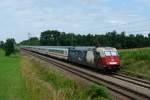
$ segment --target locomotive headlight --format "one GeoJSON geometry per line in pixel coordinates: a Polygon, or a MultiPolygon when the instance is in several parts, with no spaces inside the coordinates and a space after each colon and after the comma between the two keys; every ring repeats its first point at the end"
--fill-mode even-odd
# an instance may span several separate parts
{"type": "Polygon", "coordinates": [[[116,60],[112,59],[110,60],[113,62],[116,60]]]}
{"type": "Polygon", "coordinates": [[[109,62],[109,64],[117,64],[117,62],[109,62]]]}

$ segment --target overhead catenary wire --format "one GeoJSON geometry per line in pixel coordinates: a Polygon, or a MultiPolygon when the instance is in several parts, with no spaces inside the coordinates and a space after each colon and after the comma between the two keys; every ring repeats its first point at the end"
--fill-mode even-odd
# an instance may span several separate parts
{"type": "Polygon", "coordinates": [[[101,28],[97,28],[100,29],[104,30],[102,29],[108,29],[114,27],[118,27],[116,26],[121,27],[123,27],[127,25],[131,26],[132,25],[138,24],[145,23],[150,23],[150,19],[149,17],[148,19],[140,20],[132,21],[127,23],[119,24],[111,25],[110,27],[110,24],[101,28]],[[149,21],[149,22],[148,22],[148,21],[149,21]]]}
{"type": "Polygon", "coordinates": [[[137,34],[140,33],[144,33],[145,32],[150,33],[150,26],[149,28],[150,24],[149,26],[150,20],[150,18],[146,19],[140,20],[138,20],[130,22],[124,24],[110,25],[112,26],[109,25],[105,27],[101,28],[95,28],[102,31],[98,31],[97,33],[105,33],[110,32],[115,30],[121,32],[125,31],[127,33],[131,33],[129,34],[137,32],[137,34]],[[135,30],[136,29],[138,30],[135,30]]]}

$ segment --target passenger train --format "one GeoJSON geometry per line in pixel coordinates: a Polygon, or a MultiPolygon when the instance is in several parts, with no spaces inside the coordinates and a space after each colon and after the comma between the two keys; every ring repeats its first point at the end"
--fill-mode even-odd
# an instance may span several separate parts
{"type": "Polygon", "coordinates": [[[61,59],[75,63],[83,65],[97,69],[102,69],[103,71],[107,71],[116,72],[120,67],[120,58],[116,49],[117,48],[109,47],[75,47],[69,46],[71,47],[63,46],[58,47],[56,46],[24,46],[23,49],[25,49],[39,53],[51,56],[52,57],[58,58],[61,59]]]}

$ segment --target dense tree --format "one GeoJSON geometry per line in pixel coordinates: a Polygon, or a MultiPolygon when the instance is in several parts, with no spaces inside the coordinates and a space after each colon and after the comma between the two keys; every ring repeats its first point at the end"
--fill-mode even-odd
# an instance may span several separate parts
{"type": "Polygon", "coordinates": [[[13,53],[15,53],[15,40],[13,39],[7,39],[5,45],[4,43],[5,56],[9,56],[13,53]]]}
{"type": "Polygon", "coordinates": [[[70,33],[60,32],[56,30],[48,30],[41,33],[40,40],[37,39],[32,39],[24,41],[20,44],[36,45],[39,44],[39,40],[40,41],[40,45],[47,46],[94,46],[98,45],[105,46],[110,46],[118,48],[135,48],[146,47],[150,46],[150,32],[147,37],[141,34],[134,35],[132,34],[126,35],[126,32],[117,33],[116,31],[108,32],[106,34],[100,35],[95,35],[88,33],[90,34],[85,35],[70,33]],[[38,42],[34,42],[37,40],[38,42]]]}
{"type": "Polygon", "coordinates": [[[30,39],[22,41],[20,44],[21,45],[40,45],[40,40],[36,37],[31,37],[30,39]]]}
{"type": "Polygon", "coordinates": [[[60,45],[60,41],[59,41],[61,37],[60,34],[60,32],[56,30],[51,30],[53,31],[49,30],[41,33],[40,41],[41,45],[60,45]]]}

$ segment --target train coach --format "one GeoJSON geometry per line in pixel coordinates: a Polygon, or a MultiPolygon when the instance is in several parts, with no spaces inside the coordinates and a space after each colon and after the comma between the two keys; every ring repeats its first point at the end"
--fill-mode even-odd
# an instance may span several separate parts
{"type": "Polygon", "coordinates": [[[70,49],[67,49],[71,47],[67,46],[66,47],[64,46],[60,46],[62,47],[58,46],[60,47],[56,46],[24,46],[21,48],[28,50],[39,53],[46,55],[48,55],[55,58],[66,60],[68,60],[68,50],[70,49]]]}
{"type": "Polygon", "coordinates": [[[98,48],[92,47],[66,47],[60,46],[62,47],[52,46],[47,47],[41,46],[32,46],[28,47],[23,47],[32,51],[33,51],[44,54],[49,55],[49,56],[65,60],[75,63],[83,65],[97,69],[101,69],[107,71],[115,72],[119,69],[120,65],[120,59],[117,51],[116,48],[110,47],[96,47],[98,48]]]}

